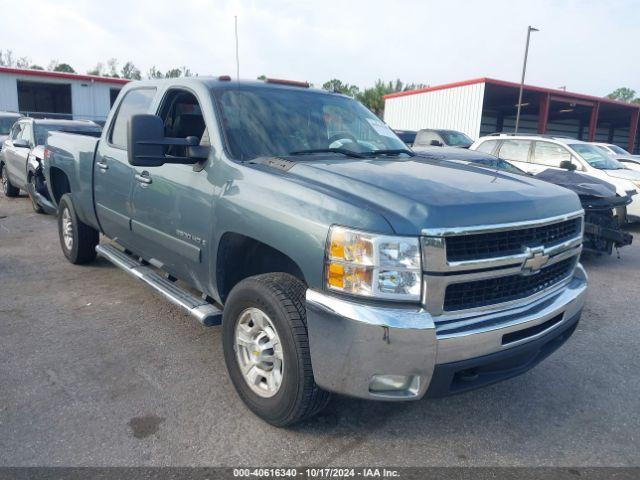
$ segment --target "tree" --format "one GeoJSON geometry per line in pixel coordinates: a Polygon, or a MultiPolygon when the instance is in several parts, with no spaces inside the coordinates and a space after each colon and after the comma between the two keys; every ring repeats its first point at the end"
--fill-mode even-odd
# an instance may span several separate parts
{"type": "Polygon", "coordinates": [[[28,67],[30,63],[30,59],[27,57],[21,57],[16,60],[16,65],[14,65],[18,68],[23,68],[21,69],[28,68],[28,67]]]}
{"type": "Polygon", "coordinates": [[[134,80],[141,80],[141,72],[131,61],[127,61],[122,68],[121,73],[122,78],[134,80]]]}
{"type": "Polygon", "coordinates": [[[149,70],[146,76],[150,79],[157,79],[164,78],[164,74],[153,65],[149,70]]]}
{"type": "Polygon", "coordinates": [[[267,76],[263,74],[258,77],[257,76],[257,80],[261,80],[263,81],[267,80],[267,76]]]}
{"type": "Polygon", "coordinates": [[[15,66],[14,58],[13,57],[13,52],[10,50],[5,50],[7,51],[0,50],[0,66],[13,67],[15,66]]]}
{"type": "Polygon", "coordinates": [[[636,98],[636,94],[635,90],[626,87],[622,87],[615,90],[611,93],[606,96],[611,99],[629,103],[634,102],[634,100],[639,100],[636,98]]]}
{"type": "Polygon", "coordinates": [[[53,71],[57,72],[72,73],[76,73],[75,71],[69,64],[65,63],[61,63],[56,65],[53,69],[53,71]]]}
{"type": "Polygon", "coordinates": [[[36,64],[33,64],[29,66],[29,69],[36,70],[43,70],[45,69],[41,66],[36,64]]]}
{"type": "Polygon", "coordinates": [[[359,89],[356,85],[352,85],[345,83],[338,79],[332,79],[322,84],[322,89],[333,92],[337,92],[354,97],[359,94],[359,89]]]}
{"type": "Polygon", "coordinates": [[[87,74],[92,75],[100,76],[104,76],[104,65],[102,62],[98,62],[94,68],[87,71],[87,74]]]}
{"type": "Polygon", "coordinates": [[[182,72],[181,71],[179,68],[174,68],[169,70],[168,70],[165,75],[165,78],[177,78],[181,77],[182,72]]]}
{"type": "Polygon", "coordinates": [[[104,76],[119,78],[119,75],[117,69],[118,65],[118,61],[114,58],[111,58],[107,60],[107,71],[104,76]]]}
{"type": "Polygon", "coordinates": [[[421,84],[405,84],[398,79],[394,81],[384,82],[380,79],[378,79],[372,88],[368,88],[356,95],[356,98],[374,113],[382,119],[384,112],[384,96],[388,94],[398,92],[423,88],[427,85],[421,84]]]}

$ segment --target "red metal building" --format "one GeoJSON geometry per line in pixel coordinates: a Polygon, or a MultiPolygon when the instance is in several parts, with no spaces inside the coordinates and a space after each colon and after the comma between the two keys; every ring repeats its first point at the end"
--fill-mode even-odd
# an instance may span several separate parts
{"type": "MultiPolygon", "coordinates": [[[[510,132],[514,131],[519,89],[519,84],[490,78],[479,78],[465,81],[387,95],[385,99],[385,120],[392,128],[416,130],[422,128],[448,128],[461,130],[475,138],[494,132],[510,132]]],[[[583,140],[613,143],[634,152],[640,151],[640,136],[638,132],[640,113],[640,105],[621,102],[606,98],[570,92],[565,90],[525,85],[524,89],[519,132],[524,133],[541,133],[569,136],[583,140]]]]}

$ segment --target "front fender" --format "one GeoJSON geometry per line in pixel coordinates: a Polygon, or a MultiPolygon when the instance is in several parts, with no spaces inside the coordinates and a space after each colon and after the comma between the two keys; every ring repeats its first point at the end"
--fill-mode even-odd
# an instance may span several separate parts
{"type": "Polygon", "coordinates": [[[310,288],[322,289],[324,284],[323,278],[325,250],[328,231],[331,225],[338,224],[373,232],[393,234],[391,227],[382,215],[374,211],[332,196],[330,192],[319,190],[310,185],[290,181],[285,175],[243,166],[224,163],[220,167],[217,186],[221,193],[214,203],[214,217],[211,247],[211,271],[215,271],[215,264],[218,254],[217,249],[223,235],[228,232],[240,234],[257,240],[285,254],[297,264],[310,288]]]}

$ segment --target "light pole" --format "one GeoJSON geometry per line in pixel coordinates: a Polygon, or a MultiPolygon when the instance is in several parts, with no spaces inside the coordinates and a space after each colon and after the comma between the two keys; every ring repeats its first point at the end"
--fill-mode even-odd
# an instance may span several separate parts
{"type": "Polygon", "coordinates": [[[515,127],[515,133],[518,132],[522,101],[524,84],[526,69],[528,52],[531,32],[536,32],[540,30],[531,26],[528,26],[523,66],[520,86],[519,93],[519,97],[517,107],[517,111],[515,127]]]}

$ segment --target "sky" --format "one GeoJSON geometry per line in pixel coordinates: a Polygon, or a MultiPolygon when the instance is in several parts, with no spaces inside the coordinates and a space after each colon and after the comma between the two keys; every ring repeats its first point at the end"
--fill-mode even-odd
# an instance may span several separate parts
{"type": "Polygon", "coordinates": [[[513,81],[520,79],[527,26],[532,25],[541,30],[532,34],[526,83],[553,88],[564,86],[570,91],[603,96],[622,85],[640,91],[640,56],[637,45],[640,22],[640,2],[636,0],[589,0],[467,1],[449,0],[429,1],[239,0],[112,0],[108,1],[56,0],[24,0],[20,2],[1,1],[0,49],[11,49],[15,56],[25,56],[35,63],[46,67],[52,59],[71,64],[78,73],[85,73],[100,61],[117,58],[121,65],[130,59],[144,74],[154,65],[161,70],[184,66],[201,75],[235,74],[234,16],[238,16],[240,78],[255,78],[260,75],[308,81],[318,85],[334,77],[361,87],[372,86],[377,78],[434,85],[484,76],[513,81]]]}

